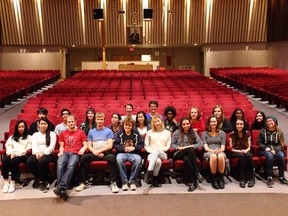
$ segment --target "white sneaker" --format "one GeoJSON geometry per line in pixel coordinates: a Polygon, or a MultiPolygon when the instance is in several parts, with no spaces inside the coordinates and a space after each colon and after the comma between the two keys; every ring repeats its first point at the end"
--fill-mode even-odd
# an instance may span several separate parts
{"type": "Polygon", "coordinates": [[[7,193],[9,190],[9,186],[10,186],[9,182],[4,181],[6,182],[3,183],[3,187],[2,191],[3,193],[7,193]]]}
{"type": "Polygon", "coordinates": [[[136,190],[136,186],[135,183],[130,183],[130,189],[131,191],[135,191],[136,190]]]}
{"type": "Polygon", "coordinates": [[[126,183],[122,185],[122,190],[124,191],[128,191],[129,187],[127,181],[126,183]]]}
{"type": "Polygon", "coordinates": [[[116,182],[112,182],[110,186],[111,189],[113,193],[118,193],[119,191],[119,190],[117,186],[116,182]]]}
{"type": "Polygon", "coordinates": [[[8,191],[10,193],[14,192],[16,188],[15,187],[15,182],[10,182],[9,188],[8,191]]]}
{"type": "Polygon", "coordinates": [[[85,190],[83,189],[85,189],[90,187],[91,185],[91,183],[82,183],[74,189],[78,192],[85,190]]]}

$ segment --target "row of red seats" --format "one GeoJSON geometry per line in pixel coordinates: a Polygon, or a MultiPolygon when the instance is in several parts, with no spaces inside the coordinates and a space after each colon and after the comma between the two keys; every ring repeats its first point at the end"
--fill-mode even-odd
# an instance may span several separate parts
{"type": "MultiPolygon", "coordinates": [[[[162,166],[160,172],[170,172],[171,168],[175,172],[181,172],[185,169],[184,160],[175,160],[171,164],[171,160],[173,157],[174,149],[170,149],[167,153],[168,153],[168,159],[162,161],[162,166]]],[[[256,130],[252,132],[252,143],[251,152],[253,153],[253,157],[254,167],[258,170],[259,168],[264,166],[265,161],[265,157],[259,156],[259,148],[256,143],[260,131],[256,130]]],[[[92,161],[89,166],[90,170],[97,171],[106,171],[109,167],[107,161],[92,161]]],[[[203,154],[204,152],[202,148],[198,148],[196,152],[197,156],[197,162],[199,166],[202,170],[206,170],[209,166],[208,161],[203,159],[203,154]]],[[[226,152],[228,158],[230,162],[231,168],[237,168],[237,158],[232,159],[229,157],[231,150],[228,144],[228,140],[229,134],[226,134],[227,139],[226,152]]],[[[147,169],[149,161],[147,161],[147,155],[146,151],[142,148],[142,156],[144,160],[144,165],[145,169],[147,169]]],[[[50,173],[56,177],[56,164],[54,163],[49,164],[50,173]]],[[[19,168],[21,173],[27,172],[26,164],[22,163],[19,168]]],[[[132,164],[130,162],[126,162],[127,170],[131,169],[132,164]]],[[[0,152],[0,156],[3,157],[5,154],[5,149],[0,152]]],[[[58,143],[54,154],[57,155],[58,151],[58,143]]],[[[112,151],[115,155],[117,153],[115,149],[112,151]]],[[[285,158],[286,165],[288,160],[288,157],[285,158]]],[[[285,151],[287,151],[287,147],[286,145],[285,151]]],[[[0,169],[2,164],[0,162],[0,169]]]]}
{"type": "Polygon", "coordinates": [[[21,70],[19,71],[0,71],[0,107],[4,107],[6,105],[11,104],[12,101],[17,101],[18,98],[21,98],[45,86],[58,80],[60,76],[60,72],[51,70],[49,71],[33,71],[21,70]]]}
{"type": "MultiPolygon", "coordinates": [[[[253,107],[246,97],[218,83],[194,71],[180,71],[150,71],[140,72],[108,71],[83,71],[62,82],[58,83],[43,93],[34,98],[30,98],[24,107],[23,113],[32,114],[36,114],[36,109],[42,106],[46,107],[49,111],[49,118],[56,123],[62,120],[59,116],[61,108],[67,108],[71,109],[72,113],[80,116],[79,121],[85,120],[85,109],[89,106],[93,107],[98,111],[106,112],[108,124],[110,116],[114,111],[124,115],[124,105],[129,102],[133,104],[135,113],[140,110],[148,111],[149,100],[156,99],[159,103],[159,112],[163,115],[164,108],[169,105],[175,106],[178,113],[177,117],[178,121],[182,116],[187,116],[189,107],[193,106],[197,106],[202,110],[204,117],[209,116],[212,112],[213,107],[217,104],[222,104],[225,114],[229,117],[235,108],[241,108],[246,112],[253,110],[253,107]],[[124,95],[129,95],[132,91],[134,96],[139,91],[135,91],[131,86],[117,86],[109,85],[115,80],[119,83],[130,82],[135,80],[139,81],[152,88],[155,86],[156,93],[148,89],[140,89],[145,97],[140,94],[138,99],[130,100],[124,95]],[[100,93],[107,96],[102,98],[94,98],[85,96],[79,97],[74,97],[82,87],[94,93],[100,93]],[[108,92],[118,95],[121,93],[124,98],[118,100],[112,97],[108,97],[108,92]],[[57,92],[62,95],[52,97],[57,92]],[[110,88],[101,88],[101,84],[110,88]],[[181,95],[181,90],[184,90],[181,95]]],[[[253,119],[254,117],[248,117],[253,119]]]]}
{"type": "Polygon", "coordinates": [[[210,70],[210,73],[214,78],[250,94],[262,99],[263,101],[267,101],[271,104],[275,104],[279,107],[284,107],[288,112],[288,77],[287,79],[288,71],[280,69],[272,68],[223,68],[214,68],[210,70]]]}

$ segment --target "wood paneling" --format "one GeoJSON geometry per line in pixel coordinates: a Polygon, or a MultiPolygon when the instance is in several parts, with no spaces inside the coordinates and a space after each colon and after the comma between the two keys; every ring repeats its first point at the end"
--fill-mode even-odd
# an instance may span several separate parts
{"type": "Polygon", "coordinates": [[[210,0],[190,0],[190,6],[188,9],[187,0],[168,0],[168,8],[164,7],[165,0],[148,0],[148,6],[153,9],[153,20],[143,20],[143,15],[142,0],[126,0],[126,10],[124,14],[120,14],[124,9],[122,0],[106,0],[104,7],[104,20],[93,20],[93,8],[101,8],[101,0],[83,0],[84,4],[84,22],[82,19],[82,14],[79,0],[41,0],[41,4],[43,27],[41,32],[40,18],[35,0],[31,0],[19,1],[20,5],[21,19],[17,19],[14,8],[13,1],[1,0],[0,8],[1,32],[1,45],[58,45],[71,47],[73,44],[78,47],[121,46],[127,46],[127,29],[134,26],[142,28],[143,45],[149,45],[160,46],[166,44],[168,46],[175,46],[212,43],[267,42],[267,10],[268,0],[254,1],[251,16],[250,13],[250,0],[210,0]],[[211,2],[211,10],[207,10],[208,2],[211,2]]]}

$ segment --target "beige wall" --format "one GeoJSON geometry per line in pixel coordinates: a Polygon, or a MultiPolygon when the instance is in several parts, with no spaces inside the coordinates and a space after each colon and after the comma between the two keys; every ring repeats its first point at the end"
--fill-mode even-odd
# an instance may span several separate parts
{"type": "Polygon", "coordinates": [[[60,70],[60,63],[59,48],[51,48],[51,47],[47,49],[30,47],[23,48],[21,47],[2,47],[0,50],[0,70],[17,70],[21,69],[26,70],[60,70]]]}
{"type": "Polygon", "coordinates": [[[210,45],[206,45],[203,47],[204,55],[204,59],[205,71],[204,75],[209,76],[210,68],[217,67],[248,67],[246,66],[255,67],[268,67],[268,49],[266,43],[259,43],[255,44],[228,44],[210,45]]]}
{"type": "MultiPolygon", "coordinates": [[[[281,41],[283,42],[263,43],[231,44],[223,44],[205,45],[201,48],[204,54],[203,64],[199,48],[191,47],[167,48],[134,48],[135,52],[129,52],[129,47],[121,48],[108,48],[106,53],[107,61],[111,61],[113,55],[137,55],[146,54],[152,56],[152,61],[159,61],[161,67],[168,69],[176,69],[183,65],[194,65],[196,71],[201,72],[201,68],[204,67],[204,74],[209,76],[210,67],[243,67],[247,66],[258,67],[270,67],[288,69],[288,41],[281,41]],[[167,66],[167,56],[171,56],[171,66],[167,66]]],[[[55,69],[59,70],[61,66],[64,71],[66,67],[69,77],[69,71],[73,70],[77,67],[81,67],[81,61],[98,61],[102,54],[102,48],[70,49],[65,52],[62,47],[63,53],[61,60],[59,54],[60,47],[46,47],[44,50],[43,47],[11,47],[5,46],[0,48],[0,69],[5,70],[32,69],[36,70],[55,69]],[[62,59],[62,66],[60,62],[62,59]]]]}
{"type": "Polygon", "coordinates": [[[268,66],[274,68],[279,68],[283,69],[288,70],[288,41],[280,41],[282,42],[277,42],[269,43],[268,46],[268,66]]]}
{"type": "MultiPolygon", "coordinates": [[[[151,55],[152,61],[160,61],[160,67],[164,67],[167,69],[176,69],[182,65],[194,65],[197,71],[201,70],[199,64],[199,48],[193,48],[195,47],[189,48],[184,47],[182,48],[141,48],[135,47],[133,52],[129,52],[129,47],[123,48],[106,48],[106,60],[111,61],[113,56],[119,56],[124,55],[122,56],[145,55],[151,55]],[[171,55],[171,65],[167,65],[167,57],[171,55]]],[[[81,61],[98,61],[100,56],[102,56],[102,52],[101,48],[87,48],[85,49],[70,49],[68,56],[70,64],[70,69],[73,70],[78,67],[81,67],[81,61]]]]}

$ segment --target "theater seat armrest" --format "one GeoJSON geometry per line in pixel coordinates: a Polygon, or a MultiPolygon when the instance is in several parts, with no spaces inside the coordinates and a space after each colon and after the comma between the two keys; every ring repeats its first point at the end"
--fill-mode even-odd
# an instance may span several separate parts
{"type": "Polygon", "coordinates": [[[228,146],[225,147],[226,151],[232,152],[232,147],[228,146]]]}
{"type": "Polygon", "coordinates": [[[144,147],[143,149],[142,147],[141,152],[142,153],[147,153],[144,147]]]}
{"type": "Polygon", "coordinates": [[[257,145],[251,145],[250,150],[253,155],[254,156],[258,156],[259,152],[259,146],[257,145]]]}
{"type": "Polygon", "coordinates": [[[175,149],[174,148],[170,148],[169,151],[170,153],[174,153],[175,151],[175,149]]]}

